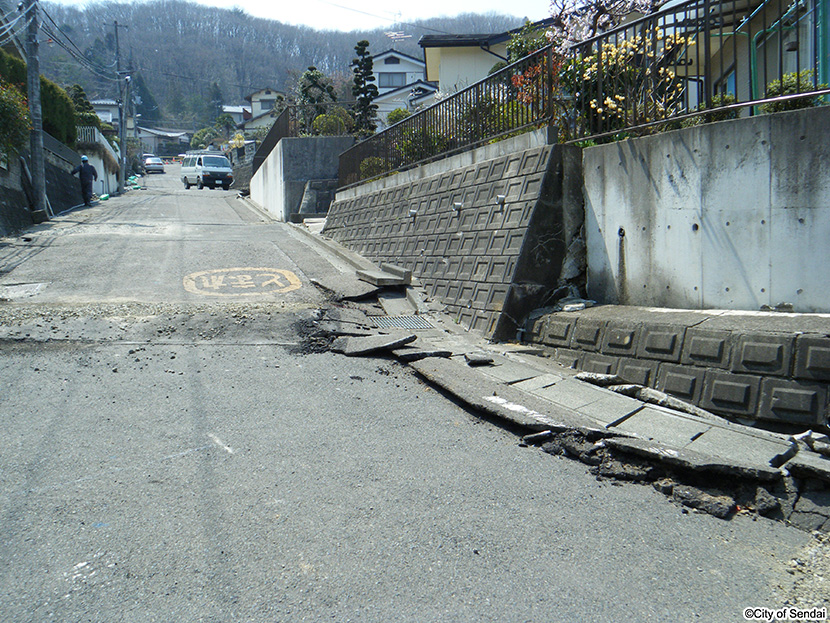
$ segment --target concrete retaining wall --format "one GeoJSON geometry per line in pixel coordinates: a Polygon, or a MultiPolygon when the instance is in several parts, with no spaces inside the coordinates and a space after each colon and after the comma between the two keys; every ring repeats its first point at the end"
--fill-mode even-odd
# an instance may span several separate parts
{"type": "Polygon", "coordinates": [[[823,269],[830,261],[830,106],[711,124],[584,149],[586,232],[588,251],[588,296],[602,302],[693,309],[732,309],[753,310],[786,302],[801,312],[830,312],[830,273],[823,269]]]}
{"type": "Polygon", "coordinates": [[[720,415],[741,420],[775,422],[782,425],[827,430],[830,422],[830,314],[805,315],[770,312],[711,312],[613,306],[601,306],[575,312],[539,313],[527,322],[525,340],[551,348],[551,353],[560,363],[583,371],[617,375],[626,382],[654,388],[720,415]]]}
{"type": "Polygon", "coordinates": [[[325,180],[338,178],[339,154],[353,145],[354,141],[353,137],[308,137],[306,138],[285,138],[281,139],[250,181],[251,199],[264,209],[273,214],[278,220],[289,221],[291,214],[299,213],[306,183],[311,180],[325,180]]]}
{"type": "Polygon", "coordinates": [[[579,235],[582,221],[580,149],[545,145],[545,133],[532,133],[339,192],[331,207],[323,233],[373,261],[393,263],[410,269],[429,295],[443,303],[463,327],[498,339],[513,338],[525,315],[540,304],[561,281],[562,267],[579,235]]]}

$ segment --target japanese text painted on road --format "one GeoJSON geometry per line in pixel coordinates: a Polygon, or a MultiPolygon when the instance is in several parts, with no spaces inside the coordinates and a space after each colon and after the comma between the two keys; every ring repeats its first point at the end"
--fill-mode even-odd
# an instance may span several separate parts
{"type": "Polygon", "coordinates": [[[217,269],[198,272],[187,275],[183,280],[184,289],[194,294],[213,296],[263,296],[273,294],[282,294],[299,289],[302,285],[300,280],[293,272],[281,269],[244,267],[238,268],[217,269]]]}

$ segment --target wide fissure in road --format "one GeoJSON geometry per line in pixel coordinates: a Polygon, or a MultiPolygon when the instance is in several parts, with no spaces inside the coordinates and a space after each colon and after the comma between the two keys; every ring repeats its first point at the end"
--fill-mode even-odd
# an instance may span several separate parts
{"type": "Polygon", "coordinates": [[[647,486],[612,486],[587,474],[584,466],[518,446],[515,436],[466,412],[392,360],[345,357],[314,348],[304,330],[328,304],[310,280],[335,280],[348,268],[313,247],[287,225],[275,223],[235,199],[233,192],[181,189],[174,170],[146,180],[147,189],[69,214],[0,245],[0,371],[4,388],[0,398],[0,610],[9,621],[143,621],[446,620],[457,621],[638,620],[742,620],[742,606],[780,606],[779,590],[791,580],[785,566],[808,536],[779,524],[740,517],[728,522],[680,510],[647,486]]]}

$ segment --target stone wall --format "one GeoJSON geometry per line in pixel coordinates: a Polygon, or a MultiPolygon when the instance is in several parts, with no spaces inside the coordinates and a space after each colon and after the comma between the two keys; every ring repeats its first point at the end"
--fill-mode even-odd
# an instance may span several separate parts
{"type": "Polygon", "coordinates": [[[574,242],[579,236],[582,220],[580,149],[545,145],[542,133],[507,141],[340,192],[331,207],[323,233],[377,263],[386,262],[409,268],[430,296],[442,302],[463,327],[497,339],[513,338],[527,313],[541,304],[562,281],[562,267],[574,242]]]}
{"type": "Polygon", "coordinates": [[[6,167],[0,167],[0,237],[33,225],[32,215],[27,198],[22,185],[20,158],[14,157],[9,159],[6,167]]]}

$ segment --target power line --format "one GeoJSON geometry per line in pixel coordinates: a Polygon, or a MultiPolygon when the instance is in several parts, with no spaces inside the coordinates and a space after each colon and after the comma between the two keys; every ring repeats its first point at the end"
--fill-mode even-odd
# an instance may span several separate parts
{"type": "Polygon", "coordinates": [[[334,7],[375,18],[389,21],[393,23],[434,32],[441,34],[445,34],[449,35],[453,33],[420,25],[399,21],[390,17],[383,16],[335,3],[328,0],[317,0],[320,2],[334,7]]]}

